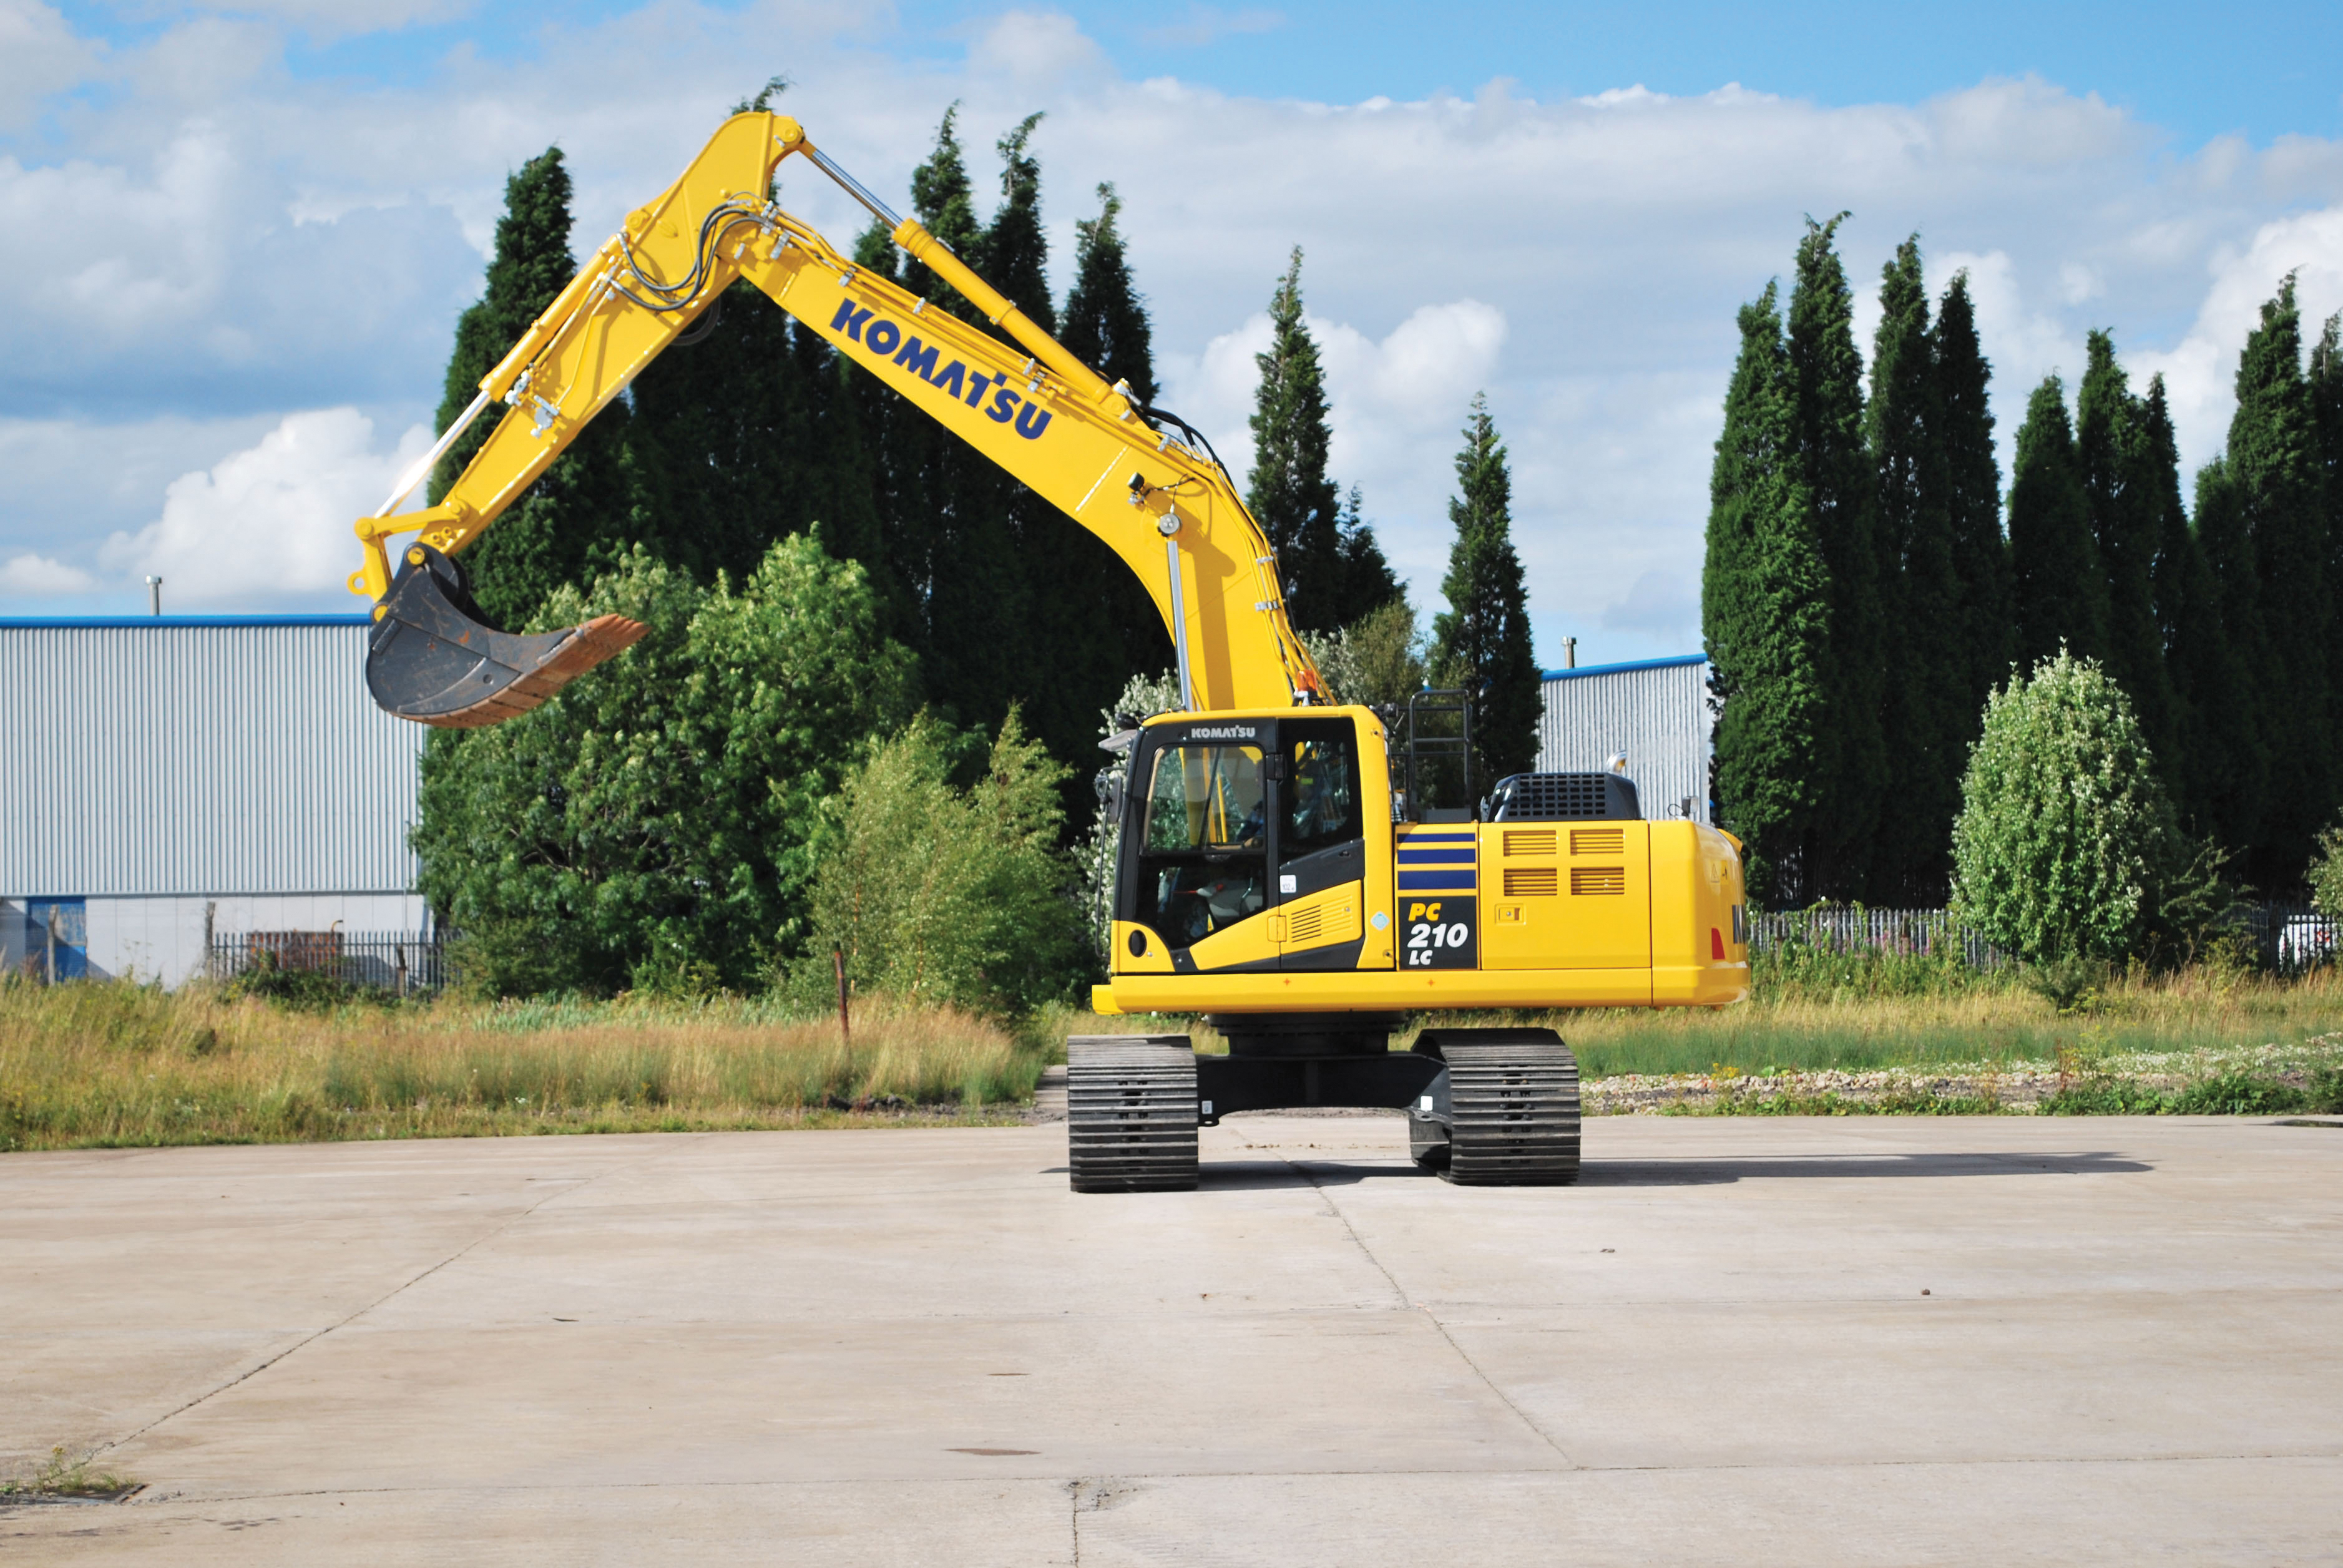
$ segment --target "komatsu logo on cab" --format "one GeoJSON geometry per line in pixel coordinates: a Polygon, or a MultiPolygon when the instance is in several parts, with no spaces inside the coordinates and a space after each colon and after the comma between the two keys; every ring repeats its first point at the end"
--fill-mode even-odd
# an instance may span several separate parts
{"type": "Polygon", "coordinates": [[[1029,440],[1041,437],[1052,415],[1005,386],[1005,378],[970,369],[958,358],[939,369],[940,350],[869,307],[859,307],[850,298],[841,303],[829,326],[883,357],[889,357],[935,387],[957,397],[1000,423],[1013,423],[1017,433],[1029,440]]]}

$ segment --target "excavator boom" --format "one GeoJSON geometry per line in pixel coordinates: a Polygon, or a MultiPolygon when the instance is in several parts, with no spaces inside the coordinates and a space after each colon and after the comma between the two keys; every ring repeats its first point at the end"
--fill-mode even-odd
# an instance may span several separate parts
{"type": "Polygon", "coordinates": [[[1171,634],[1190,711],[1276,708],[1329,701],[1325,687],[1288,621],[1271,545],[1201,437],[1105,381],[1041,329],[916,222],[900,219],[816,148],[789,116],[750,111],[726,121],[682,176],[600,247],[481,386],[478,398],[400,484],[381,514],[357,522],[367,559],[348,586],[377,602],[367,679],[377,702],[397,716],[447,727],[491,724],[526,710],[639,638],[643,628],[617,616],[529,638],[489,628],[470,603],[453,559],[508,508],[579,431],[737,279],[747,279],[857,366],[902,395],[1107,543],[1147,588],[1171,634]],[[1009,342],[860,266],[771,198],[776,169],[789,156],[804,156],[890,226],[896,245],[953,286],[1009,342]],[[415,513],[392,510],[492,401],[508,407],[493,432],[438,503],[415,513]],[[394,578],[387,540],[414,533],[394,578]]]}

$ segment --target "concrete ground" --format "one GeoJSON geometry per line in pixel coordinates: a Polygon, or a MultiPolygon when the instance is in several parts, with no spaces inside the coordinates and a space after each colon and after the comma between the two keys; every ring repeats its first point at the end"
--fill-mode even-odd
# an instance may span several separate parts
{"type": "Polygon", "coordinates": [[[1388,1565],[1538,1563],[2338,1563],[2343,1537],[2343,1129],[2210,1120],[1604,1120],[1589,1123],[1587,1179],[1574,1190],[1461,1190],[1413,1172],[1396,1118],[1240,1118],[1205,1134],[1205,1187],[1195,1194],[1076,1198],[1065,1189],[1063,1127],[527,1139],[12,1155],[0,1161],[0,1465],[22,1469],[55,1443],[112,1443],[101,1461],[147,1483],[131,1502],[0,1510],[0,1558],[11,1563],[454,1563],[1388,1565]]]}

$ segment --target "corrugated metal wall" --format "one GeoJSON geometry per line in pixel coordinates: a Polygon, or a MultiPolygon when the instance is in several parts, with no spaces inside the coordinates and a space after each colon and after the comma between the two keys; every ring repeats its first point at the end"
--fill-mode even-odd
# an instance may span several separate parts
{"type": "Polygon", "coordinates": [[[364,688],[365,617],[172,618],[0,622],[0,736],[5,736],[5,783],[0,786],[0,892],[90,896],[410,890],[417,863],[405,840],[417,814],[419,754],[427,730],[377,710],[364,688]]]}
{"type": "Polygon", "coordinates": [[[1654,819],[1685,815],[1709,822],[1709,764],[1711,732],[1704,658],[1692,657],[1545,672],[1538,767],[1541,771],[1590,771],[1601,769],[1613,753],[1624,753],[1646,817],[1654,819]]]}

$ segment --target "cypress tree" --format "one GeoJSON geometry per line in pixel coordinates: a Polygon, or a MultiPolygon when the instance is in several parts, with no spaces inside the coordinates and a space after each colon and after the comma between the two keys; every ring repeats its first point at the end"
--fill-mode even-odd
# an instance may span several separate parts
{"type": "Polygon", "coordinates": [[[1534,659],[1523,569],[1510,537],[1510,479],[1507,452],[1501,443],[1483,393],[1473,401],[1455,464],[1460,492],[1448,509],[1457,534],[1442,591],[1451,608],[1434,618],[1433,663],[1442,683],[1466,689],[1473,704],[1474,790],[1483,794],[1500,779],[1534,768],[1543,701],[1542,674],[1534,659]]]}
{"type": "Polygon", "coordinates": [[[2091,530],[2089,511],[2060,380],[2054,373],[2034,389],[2016,442],[2016,471],[2009,500],[2009,533],[2019,667],[2030,670],[2040,658],[2055,657],[2063,644],[2079,658],[2104,658],[2107,644],[2107,601],[2106,576],[2091,530]]]}
{"type": "Polygon", "coordinates": [[[1306,327],[1299,279],[1302,251],[1297,245],[1270,303],[1273,338],[1269,351],[1255,357],[1261,374],[1256,411],[1250,420],[1256,449],[1247,503],[1276,554],[1289,617],[1298,629],[1326,632],[1344,624],[1338,488],[1326,473],[1331,434],[1318,349],[1306,327]]]}
{"type": "Polygon", "coordinates": [[[2252,777],[2258,747],[2250,693],[2222,620],[2219,590],[2184,504],[2177,447],[2161,375],[2152,378],[2141,413],[2143,466],[2158,540],[2152,578],[2157,631],[2174,698],[2172,752],[2164,768],[2179,816],[2190,832],[2234,848],[2250,840],[2239,829],[2240,787],[2258,789],[2252,777]]]}
{"type": "MultiPolygon", "coordinates": [[[[2264,675],[2271,660],[2263,618],[2261,586],[2243,498],[2231,464],[2224,456],[2201,467],[2196,476],[2195,517],[2197,537],[2212,590],[2214,614],[2238,679],[2231,733],[2244,743],[2233,750],[2216,746],[2202,765],[2201,819],[2223,844],[2246,852],[2247,875],[2257,877],[2269,816],[2271,769],[2270,729],[2283,715],[2273,712],[2264,675]]],[[[2208,721],[2219,715],[2207,707],[2208,721]]]]}
{"type": "MultiPolygon", "coordinates": [[[[1144,300],[1134,285],[1119,222],[1121,202],[1111,184],[1098,186],[1099,216],[1076,222],[1075,279],[1068,293],[1059,337],[1067,348],[1111,384],[1127,384],[1142,405],[1152,405],[1159,391],[1151,359],[1151,325],[1144,300]]],[[[1172,667],[1172,647],[1152,600],[1117,556],[1086,529],[1071,529],[1068,578],[1091,584],[1089,593],[1071,589],[1113,629],[1100,644],[1111,650],[1123,678],[1172,667]]],[[[1096,706],[1109,708],[1121,688],[1096,706]]]]}
{"type": "Polygon", "coordinates": [[[2157,476],[2144,423],[2144,409],[2131,392],[2107,332],[2097,329],[2088,335],[2087,371],[2077,397],[2077,450],[2093,538],[2107,581],[2107,672],[2131,699],[2143,738],[2166,774],[2167,789],[2177,787],[2178,739],[2174,694],[2154,599],[2154,567],[2161,538],[2157,476]]]}
{"type": "Polygon", "coordinates": [[[1111,184],[1102,183],[1095,189],[1101,206],[1097,218],[1078,220],[1074,281],[1068,295],[1059,337],[1067,349],[1111,384],[1127,383],[1141,405],[1153,405],[1158,390],[1151,361],[1151,324],[1143,298],[1136,290],[1119,223],[1121,203],[1111,184]]]}
{"type": "Polygon", "coordinates": [[[2329,548],[2325,477],[2311,389],[2303,374],[2300,322],[2293,276],[2288,276],[2247,341],[2236,379],[2237,405],[2228,434],[2227,458],[2258,570],[2268,663],[2255,668],[2268,721],[2263,731],[2271,763],[2268,810],[2248,871],[2259,886],[2275,890],[2298,886],[2312,856],[2314,836],[2334,815],[2338,800],[2328,674],[2336,617],[2327,578],[2329,548]]]}
{"type": "Polygon", "coordinates": [[[1970,715],[1964,711],[1966,652],[1956,644],[1958,593],[1948,512],[1944,408],[1916,236],[1905,242],[1883,270],[1881,318],[1875,339],[1865,432],[1878,486],[1877,508],[1881,600],[1890,637],[1882,713],[1889,809],[1881,816],[1872,883],[1874,896],[1905,905],[1939,905],[1947,894],[1952,824],[1960,809],[1960,786],[1970,715]]]}
{"type": "MultiPolygon", "coordinates": [[[[1016,617],[995,634],[1014,645],[1009,686],[1000,696],[1018,699],[1033,732],[1057,757],[1077,762],[1095,750],[1098,714],[1114,703],[1133,672],[1124,662],[1124,638],[1109,606],[1109,572],[1137,587],[1105,546],[1024,485],[1002,474],[996,479],[1013,558],[999,574],[1000,590],[1018,597],[1002,607],[1016,617]]],[[[996,144],[1002,161],[1001,199],[986,228],[981,251],[985,276],[1044,331],[1057,335],[1059,321],[1047,280],[1047,243],[1042,225],[1041,169],[1029,144],[1042,116],[1034,113],[1014,127],[996,144]]],[[[1085,821],[1095,806],[1089,779],[1077,772],[1061,777],[1065,819],[1085,821]]]]}
{"type": "Polygon", "coordinates": [[[1956,274],[1941,302],[1934,336],[1935,357],[1942,407],[1946,512],[1956,589],[1954,642],[1962,658],[1957,691],[1963,719],[1959,740],[1963,752],[1980,732],[1986,697],[2009,675],[2014,654],[2014,618],[2008,549],[2001,528],[2001,487],[1988,396],[1991,367],[1981,353],[1966,273],[1956,274]]]}
{"type": "MultiPolygon", "coordinates": [[[[613,403],[592,422],[462,560],[475,599],[488,618],[510,629],[524,626],[555,588],[584,581],[597,569],[616,563],[629,532],[629,487],[623,453],[628,418],[624,404],[613,403]]],[[[551,303],[578,270],[568,247],[572,186],[558,146],[527,163],[508,179],[505,212],[498,221],[483,297],[460,315],[436,426],[442,432],[470,405],[479,383],[551,303]]],[[[435,470],[428,493],[436,504],[485,443],[499,416],[485,409],[435,470]]],[[[508,410],[504,418],[526,418],[520,410],[508,410]]]]}
{"type": "Polygon", "coordinates": [[[1774,284],[1738,313],[1741,341],[1713,466],[1702,591],[1704,638],[1718,713],[1715,739],[1715,777],[1722,822],[1745,842],[1747,887],[1752,900],[1775,908],[1800,906],[1814,898],[1807,849],[1821,797],[1817,783],[1828,709],[1824,683],[1830,653],[1829,578],[1800,465],[1795,388],[1774,284]]]}
{"type": "Polygon", "coordinates": [[[1342,622],[1346,628],[1376,614],[1403,596],[1402,588],[1364,518],[1362,489],[1354,483],[1346,496],[1337,519],[1342,622]]]}
{"type": "MultiPolygon", "coordinates": [[[[2308,378],[2314,421],[2318,430],[2325,493],[2325,519],[2328,546],[2326,580],[2331,593],[2343,593],[2343,311],[2328,317],[2311,357],[2308,378]]],[[[2334,611],[2338,620],[2328,641],[2329,728],[2338,731],[2337,745],[2343,748],[2343,608],[2334,611]]],[[[2343,749],[2338,750],[2338,774],[2343,774],[2343,749]]]]}
{"type": "Polygon", "coordinates": [[[1788,356],[1795,399],[1799,462],[1828,577],[1830,650],[1824,672],[1826,715],[1818,765],[1819,814],[1809,849],[1811,890],[1817,897],[1866,899],[1887,781],[1887,766],[1881,724],[1886,639],[1880,605],[1875,476],[1865,441],[1863,369],[1853,335],[1852,294],[1832,241],[1844,212],[1825,224],[1812,222],[1799,249],[1788,318],[1788,356]]]}

